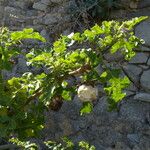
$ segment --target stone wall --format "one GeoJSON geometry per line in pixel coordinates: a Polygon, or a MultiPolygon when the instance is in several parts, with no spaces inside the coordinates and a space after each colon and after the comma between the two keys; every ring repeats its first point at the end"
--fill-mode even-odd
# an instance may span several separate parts
{"type": "MultiPolygon", "coordinates": [[[[84,117],[79,116],[79,111],[81,104],[77,97],[71,102],[65,102],[59,112],[48,112],[47,115],[48,118],[46,122],[47,127],[44,132],[43,136],[45,140],[50,139],[58,139],[63,136],[67,136],[76,142],[81,140],[85,140],[96,146],[98,150],[150,150],[150,18],[137,26],[135,30],[136,35],[144,39],[146,44],[137,49],[137,54],[128,64],[123,67],[125,73],[131,79],[132,83],[127,92],[128,96],[120,105],[120,109],[119,112],[107,112],[107,106],[106,97],[100,97],[94,107],[94,112],[84,117]]],[[[60,33],[63,31],[68,31],[71,23],[71,16],[66,11],[72,1],[70,0],[0,0],[0,24],[8,27],[13,30],[19,30],[25,27],[32,27],[38,31],[50,41],[54,32],[60,33]]],[[[150,16],[150,0],[142,0],[138,2],[130,4],[128,10],[121,10],[113,11],[111,17],[119,19],[126,18],[131,18],[137,16],[145,15],[150,16]]],[[[15,68],[12,75],[24,72],[28,70],[22,57],[20,57],[18,63],[15,68]]],[[[108,56],[107,59],[111,62],[113,58],[108,56]]],[[[132,1],[125,0],[121,0],[126,3],[132,1]]]]}
{"type": "Polygon", "coordinates": [[[12,30],[20,30],[23,28],[27,27],[31,27],[38,31],[49,40],[53,37],[54,39],[53,34],[57,35],[56,33],[60,34],[63,30],[64,31],[69,28],[71,21],[71,17],[67,12],[68,8],[70,5],[71,1],[67,0],[0,0],[0,21],[1,19],[0,25],[7,26],[12,30]]]}

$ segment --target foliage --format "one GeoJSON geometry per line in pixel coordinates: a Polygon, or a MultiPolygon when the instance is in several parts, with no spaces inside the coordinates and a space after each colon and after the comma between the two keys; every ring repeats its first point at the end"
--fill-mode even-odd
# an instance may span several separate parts
{"type": "MultiPolygon", "coordinates": [[[[63,137],[61,142],[47,141],[43,143],[46,145],[47,149],[54,150],[72,150],[76,149],[81,150],[95,150],[95,147],[84,141],[80,141],[78,144],[74,144],[72,141],[65,137],[63,137]]],[[[36,150],[38,149],[38,145],[36,143],[32,143],[29,141],[24,142],[19,140],[20,139],[15,138],[11,138],[13,139],[10,139],[10,142],[17,145],[18,146],[24,149],[25,150],[36,150]]]]}
{"type": "MultiPolygon", "coordinates": [[[[129,21],[122,22],[110,21],[103,21],[102,26],[96,25],[91,28],[86,30],[82,33],[73,33],[67,36],[62,36],[53,44],[52,48],[35,50],[33,48],[26,56],[28,66],[38,67],[45,66],[47,72],[36,74],[29,72],[24,73],[21,77],[15,77],[5,80],[1,71],[10,69],[13,65],[12,62],[15,55],[21,54],[22,51],[16,50],[17,44],[20,44],[20,40],[31,38],[40,40],[45,42],[45,39],[31,29],[25,29],[22,31],[10,32],[7,28],[2,28],[0,34],[0,108],[0,137],[7,137],[14,134],[20,138],[31,137],[37,136],[38,132],[44,127],[44,112],[46,109],[59,110],[64,100],[70,101],[76,93],[79,84],[95,85],[98,83],[104,86],[104,88],[108,97],[109,107],[112,108],[116,107],[118,102],[125,97],[125,93],[123,93],[123,89],[130,83],[127,77],[122,77],[117,69],[110,67],[104,57],[105,53],[113,54],[119,51],[124,56],[124,60],[127,61],[131,59],[136,53],[132,50],[143,42],[134,35],[133,28],[136,24],[147,18],[148,17],[142,17],[138,18],[135,18],[129,21]],[[73,76],[81,78],[81,83],[77,82],[72,86],[69,85],[68,79],[73,76]],[[96,68],[100,64],[103,69],[103,73],[99,74],[96,68]]],[[[92,101],[87,103],[83,103],[83,107],[81,109],[81,114],[92,112],[93,105],[92,101]]]]}

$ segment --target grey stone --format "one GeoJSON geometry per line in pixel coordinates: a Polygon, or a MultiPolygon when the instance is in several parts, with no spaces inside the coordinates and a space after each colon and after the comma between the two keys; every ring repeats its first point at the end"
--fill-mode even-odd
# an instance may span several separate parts
{"type": "Polygon", "coordinates": [[[150,126],[148,124],[147,126],[143,127],[141,131],[142,133],[143,134],[149,136],[150,136],[150,126]]]}
{"type": "Polygon", "coordinates": [[[150,19],[147,19],[147,20],[141,23],[135,28],[135,32],[136,36],[138,36],[140,38],[144,39],[145,43],[145,44],[150,46],[150,29],[149,31],[150,25],[150,19]]]}
{"type": "Polygon", "coordinates": [[[150,59],[149,57],[147,64],[150,66],[150,59]]]}
{"type": "Polygon", "coordinates": [[[46,5],[51,5],[52,4],[51,0],[41,0],[41,4],[42,3],[46,5]]]}
{"type": "Polygon", "coordinates": [[[137,65],[139,66],[144,70],[148,70],[149,68],[149,66],[147,65],[137,65]]]}
{"type": "Polygon", "coordinates": [[[130,146],[128,146],[123,142],[117,142],[115,145],[115,149],[118,150],[132,150],[128,147],[130,146]]]}
{"type": "Polygon", "coordinates": [[[49,32],[45,29],[43,29],[40,33],[48,42],[50,39],[50,38],[48,34],[49,32]]]}
{"type": "Polygon", "coordinates": [[[38,10],[45,11],[46,11],[48,6],[40,2],[36,2],[38,3],[34,3],[33,8],[38,10]]]}
{"type": "Polygon", "coordinates": [[[51,2],[56,3],[61,3],[65,1],[66,0],[51,0],[51,2]]]}
{"type": "Polygon", "coordinates": [[[107,101],[107,97],[103,97],[99,99],[97,104],[94,108],[94,113],[96,113],[98,115],[102,114],[103,112],[107,112],[107,108],[108,106],[107,101]]]}
{"type": "MultiPolygon", "coordinates": [[[[133,102],[127,102],[122,104],[121,106],[119,115],[121,115],[121,117],[123,120],[126,119],[129,121],[129,120],[132,121],[137,121],[144,122],[146,117],[145,114],[144,110],[145,111],[149,108],[143,108],[146,104],[143,106],[141,105],[143,104],[137,103],[135,100],[133,104],[133,102]]],[[[132,99],[129,100],[133,101],[132,99]]]]}
{"type": "Polygon", "coordinates": [[[49,13],[51,14],[47,14],[44,18],[44,23],[47,25],[53,24],[58,22],[60,20],[61,16],[61,14],[55,13],[49,13]]]}
{"type": "Polygon", "coordinates": [[[138,8],[143,8],[150,7],[150,1],[148,0],[141,0],[143,1],[139,1],[138,6],[138,8]]]}
{"type": "MultiPolygon", "coordinates": [[[[131,11],[130,13],[126,14],[126,17],[129,18],[137,17],[144,16],[150,16],[150,7],[145,8],[139,10],[141,11],[131,11]]],[[[145,29],[143,27],[142,25],[142,29],[145,29]]],[[[139,31],[142,32],[142,31],[143,30],[139,31]]],[[[140,27],[139,26],[139,28],[140,28],[140,27]]],[[[147,29],[146,28],[146,30],[147,30],[147,29]]]]}
{"type": "Polygon", "coordinates": [[[150,70],[146,70],[148,71],[144,71],[141,77],[140,81],[141,85],[143,88],[144,89],[147,91],[150,91],[150,70]]]}
{"type": "Polygon", "coordinates": [[[139,146],[135,145],[132,150],[141,150],[139,146]]]}
{"type": "Polygon", "coordinates": [[[0,20],[2,20],[4,16],[4,6],[0,6],[0,20]]]}
{"type": "Polygon", "coordinates": [[[110,62],[114,61],[118,61],[123,60],[124,57],[119,51],[113,54],[109,54],[111,53],[104,54],[105,59],[110,62]]]}
{"type": "Polygon", "coordinates": [[[146,102],[150,102],[150,94],[146,93],[139,93],[135,95],[134,98],[136,100],[138,100],[146,102]]]}
{"type": "Polygon", "coordinates": [[[95,149],[102,150],[106,150],[106,149],[103,145],[102,147],[101,143],[97,140],[94,141],[93,140],[91,144],[95,146],[97,148],[95,149]]]}
{"type": "Polygon", "coordinates": [[[103,69],[101,64],[100,64],[95,68],[98,74],[101,75],[103,73],[103,69]]]}
{"type": "Polygon", "coordinates": [[[18,7],[22,9],[26,9],[28,7],[28,3],[24,1],[18,1],[14,0],[16,1],[11,1],[11,2],[13,6],[14,7],[18,7]]]}
{"type": "Polygon", "coordinates": [[[136,50],[144,52],[150,52],[150,47],[144,46],[146,45],[142,45],[136,50]]]}
{"type": "Polygon", "coordinates": [[[127,90],[126,91],[125,89],[126,97],[130,97],[134,95],[135,93],[135,92],[127,90]]]}
{"type": "Polygon", "coordinates": [[[138,64],[138,63],[142,64],[147,62],[148,58],[148,54],[142,53],[137,53],[130,61],[129,63],[138,64]]]}
{"type": "Polygon", "coordinates": [[[123,68],[126,73],[127,75],[128,73],[128,75],[134,83],[138,85],[139,84],[140,76],[141,72],[142,74],[142,69],[139,67],[138,66],[129,64],[129,65],[123,67],[123,68]]]}
{"type": "Polygon", "coordinates": [[[4,12],[5,10],[5,15],[11,17],[9,16],[19,17],[21,15],[25,14],[25,12],[13,7],[7,6],[6,8],[5,6],[4,12]]]}
{"type": "Polygon", "coordinates": [[[139,143],[140,142],[140,138],[138,134],[128,134],[127,137],[130,142],[135,143],[139,143]]]}
{"type": "Polygon", "coordinates": [[[29,72],[29,68],[27,66],[26,61],[23,55],[20,55],[18,59],[18,64],[15,66],[17,67],[16,72],[20,74],[27,72],[29,72]]]}
{"type": "Polygon", "coordinates": [[[136,84],[131,83],[130,84],[127,89],[128,90],[135,93],[138,89],[135,85],[136,84]]]}

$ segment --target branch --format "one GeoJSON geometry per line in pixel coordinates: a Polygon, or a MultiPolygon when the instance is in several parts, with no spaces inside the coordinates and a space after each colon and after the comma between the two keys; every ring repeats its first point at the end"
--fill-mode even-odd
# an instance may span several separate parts
{"type": "MultiPolygon", "coordinates": [[[[76,70],[69,73],[68,75],[70,76],[74,75],[78,76],[84,73],[89,71],[90,69],[91,71],[91,66],[88,64],[86,64],[76,70]]],[[[43,92],[41,87],[37,89],[33,95],[29,97],[24,105],[24,106],[28,105],[31,101],[40,96],[43,92]]]]}
{"type": "Polygon", "coordinates": [[[91,70],[91,66],[88,64],[86,64],[82,66],[76,70],[69,73],[69,75],[74,75],[78,76],[82,74],[91,70]]]}
{"type": "Polygon", "coordinates": [[[37,97],[39,97],[42,93],[42,89],[40,88],[38,88],[33,95],[29,97],[24,105],[25,107],[27,105],[33,100],[37,97]]]}

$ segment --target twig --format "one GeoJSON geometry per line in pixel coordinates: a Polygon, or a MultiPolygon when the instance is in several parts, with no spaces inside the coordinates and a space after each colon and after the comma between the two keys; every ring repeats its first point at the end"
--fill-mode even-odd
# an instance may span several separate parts
{"type": "Polygon", "coordinates": [[[69,73],[69,75],[74,75],[78,76],[85,72],[89,71],[90,69],[91,71],[91,66],[88,64],[86,64],[84,65],[78,69],[69,73]]]}
{"type": "MultiPolygon", "coordinates": [[[[88,71],[91,70],[91,66],[88,64],[86,64],[84,65],[78,69],[69,73],[68,72],[68,76],[74,76],[72,75],[77,76],[83,74],[83,73],[88,71]]],[[[37,97],[39,97],[43,92],[42,88],[41,87],[37,89],[33,95],[29,97],[24,105],[25,107],[27,105],[33,100],[37,97]]]]}

